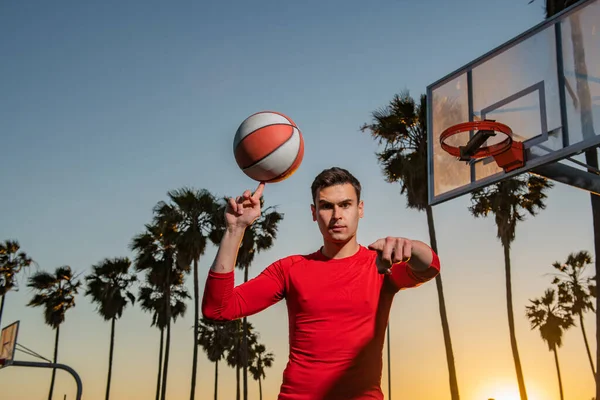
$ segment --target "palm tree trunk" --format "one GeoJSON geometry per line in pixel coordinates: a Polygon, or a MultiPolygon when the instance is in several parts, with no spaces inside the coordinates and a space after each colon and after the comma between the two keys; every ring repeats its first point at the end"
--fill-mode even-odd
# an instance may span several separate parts
{"type": "Polygon", "coordinates": [[[392,399],[391,390],[391,354],[390,333],[390,326],[388,321],[387,332],[387,349],[388,377],[388,399],[392,399]]]}
{"type": "Polygon", "coordinates": [[[595,379],[596,378],[596,374],[592,357],[588,342],[586,333],[585,328],[583,322],[584,322],[583,313],[579,311],[579,317],[581,330],[583,335],[583,338],[588,358],[594,378],[595,379]]]}
{"type": "Polygon", "coordinates": [[[159,354],[158,367],[157,385],[156,392],[156,400],[160,399],[161,378],[162,362],[163,351],[164,337],[164,328],[160,328],[160,333],[161,331],[160,338],[159,354]]]}
{"type": "Polygon", "coordinates": [[[109,358],[108,373],[106,391],[105,400],[109,400],[110,396],[110,391],[112,371],[113,357],[114,348],[115,328],[115,324],[116,318],[112,317],[111,328],[110,345],[109,352],[109,358]]]}
{"type": "Polygon", "coordinates": [[[263,399],[262,392],[262,380],[260,374],[259,375],[258,381],[259,385],[259,400],[262,400],[263,399]]]}
{"type": "MultiPolygon", "coordinates": [[[[247,319],[248,318],[244,317],[242,327],[243,334],[242,339],[242,355],[243,377],[243,399],[246,400],[248,399],[248,349],[247,326],[247,319]]],[[[244,282],[248,282],[248,276],[249,268],[247,265],[244,269],[244,282]]]]}
{"type": "MultiPolygon", "coordinates": [[[[451,394],[451,400],[460,400],[455,363],[448,319],[446,308],[441,274],[438,274],[435,279],[438,296],[439,309],[445,346],[449,377],[449,383],[451,394]]],[[[433,251],[438,255],[437,242],[432,207],[428,205],[426,208],[427,221],[429,230],[430,244],[433,251]]]]}
{"type": "Polygon", "coordinates": [[[512,295],[511,270],[510,253],[510,248],[508,244],[503,243],[505,263],[506,294],[507,310],[509,327],[510,341],[516,372],[521,400],[527,400],[527,396],[517,344],[515,329],[513,308],[512,295]]]}
{"type": "Polygon", "coordinates": [[[214,400],[218,400],[218,361],[219,360],[215,361],[215,376],[214,393],[214,400]]]}
{"type": "Polygon", "coordinates": [[[247,322],[246,316],[243,319],[243,328],[244,334],[242,338],[242,367],[243,389],[243,399],[248,400],[248,339],[246,334],[247,322]]]}
{"type": "Polygon", "coordinates": [[[6,294],[5,294],[3,295],[2,296],[2,302],[0,306],[0,331],[2,327],[2,318],[6,294]]]}
{"type": "Polygon", "coordinates": [[[170,350],[171,317],[171,278],[172,262],[169,262],[168,264],[166,284],[165,290],[166,296],[166,319],[167,323],[166,327],[167,331],[166,336],[165,350],[163,370],[163,375],[161,393],[161,400],[166,400],[166,392],[168,372],[168,366],[170,350]]]}
{"type": "Polygon", "coordinates": [[[195,258],[193,268],[193,279],[194,301],[194,330],[193,357],[192,368],[191,387],[190,400],[194,400],[195,398],[196,377],[197,373],[198,344],[198,334],[199,312],[199,300],[198,267],[198,260],[195,258]]]}
{"type": "Polygon", "coordinates": [[[166,399],[166,392],[168,372],[168,365],[169,361],[170,347],[171,321],[169,320],[166,328],[167,332],[166,334],[165,351],[163,369],[162,385],[161,390],[161,399],[164,400],[166,399]]]}
{"type": "MultiPolygon", "coordinates": [[[[57,326],[56,329],[55,339],[54,352],[53,363],[57,363],[58,350],[59,336],[59,326],[57,326]]],[[[52,400],[54,386],[55,380],[56,369],[54,367],[52,371],[50,390],[49,388],[49,393],[48,400],[52,400]]]]}
{"type": "Polygon", "coordinates": [[[563,388],[560,370],[557,352],[556,346],[553,346],[553,350],[557,372],[558,381],[559,385],[560,397],[561,400],[564,400],[563,388]]]}
{"type": "Polygon", "coordinates": [[[241,395],[240,388],[240,355],[241,339],[239,335],[240,330],[239,319],[237,322],[237,330],[238,334],[235,341],[235,349],[236,355],[235,353],[236,375],[236,400],[240,400],[241,395]]]}
{"type": "MultiPolygon", "coordinates": [[[[237,385],[236,392],[236,400],[240,400],[241,395],[240,386],[240,367],[238,364],[236,367],[236,387],[237,385]]],[[[238,362],[239,364],[239,357],[237,357],[238,362]]]]}

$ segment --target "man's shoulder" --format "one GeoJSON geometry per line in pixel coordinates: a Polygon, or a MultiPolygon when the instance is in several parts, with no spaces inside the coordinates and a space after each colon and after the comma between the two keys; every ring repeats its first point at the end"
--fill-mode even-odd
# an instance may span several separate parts
{"type": "Polygon", "coordinates": [[[276,266],[287,270],[287,269],[312,263],[314,262],[325,261],[326,259],[322,254],[320,248],[311,252],[301,253],[296,253],[285,256],[276,260],[272,265],[276,265],[276,266]]]}
{"type": "Polygon", "coordinates": [[[300,263],[304,263],[314,261],[319,259],[319,250],[313,252],[307,253],[302,253],[292,254],[279,259],[277,262],[289,266],[300,263]]]}

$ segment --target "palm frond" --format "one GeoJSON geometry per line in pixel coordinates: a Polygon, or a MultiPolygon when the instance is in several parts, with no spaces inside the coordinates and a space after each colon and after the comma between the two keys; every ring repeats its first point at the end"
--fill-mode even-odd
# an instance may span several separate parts
{"type": "Polygon", "coordinates": [[[0,244],[0,297],[17,286],[17,276],[24,268],[28,268],[34,262],[26,253],[22,251],[19,242],[15,240],[7,240],[0,244]]]}
{"type": "Polygon", "coordinates": [[[75,277],[73,277],[73,272],[69,266],[62,266],[55,269],[54,273],[50,273],[46,271],[38,271],[29,278],[28,287],[32,288],[36,292],[27,305],[33,307],[44,307],[44,322],[54,328],[56,328],[64,322],[66,313],[69,309],[75,307],[75,298],[78,293],[81,282],[75,277]]]}
{"type": "Polygon", "coordinates": [[[136,276],[129,273],[132,266],[131,262],[127,257],[105,258],[99,263],[92,266],[92,273],[85,278],[87,285],[85,295],[91,297],[93,303],[97,304],[97,312],[106,320],[111,320],[114,318],[120,318],[128,303],[134,304],[135,298],[128,290],[131,285],[137,280],[136,276]]]}
{"type": "Polygon", "coordinates": [[[30,277],[29,282],[27,286],[34,289],[39,290],[45,290],[51,288],[55,282],[55,277],[51,274],[46,271],[38,271],[30,277]]]}
{"type": "Polygon", "coordinates": [[[558,300],[562,307],[569,311],[573,315],[581,315],[587,311],[595,312],[592,290],[589,284],[592,277],[586,274],[587,267],[591,265],[592,261],[591,254],[587,251],[583,250],[576,253],[570,253],[564,263],[554,262],[552,265],[557,272],[552,282],[557,287],[558,293],[558,300]]]}
{"type": "Polygon", "coordinates": [[[406,90],[395,96],[386,107],[379,108],[372,113],[372,123],[363,125],[360,130],[369,132],[382,148],[375,153],[377,159],[381,167],[383,176],[388,183],[400,183],[400,194],[407,196],[407,207],[422,210],[426,208],[428,204],[427,146],[426,103],[426,97],[422,94],[418,105],[406,90]]]}
{"type": "Polygon", "coordinates": [[[471,194],[471,205],[468,209],[474,217],[486,217],[493,214],[497,228],[497,236],[505,247],[510,247],[516,236],[516,229],[517,223],[525,220],[526,213],[534,217],[540,210],[546,209],[545,199],[547,198],[546,191],[553,187],[553,183],[544,178],[526,173],[519,176],[503,180],[495,184],[475,190],[471,194]]]}
{"type": "Polygon", "coordinates": [[[541,337],[547,344],[550,351],[562,346],[563,332],[575,325],[572,317],[557,301],[556,291],[553,289],[547,289],[542,297],[530,300],[530,305],[526,307],[526,315],[530,322],[531,329],[538,329],[541,337]]]}

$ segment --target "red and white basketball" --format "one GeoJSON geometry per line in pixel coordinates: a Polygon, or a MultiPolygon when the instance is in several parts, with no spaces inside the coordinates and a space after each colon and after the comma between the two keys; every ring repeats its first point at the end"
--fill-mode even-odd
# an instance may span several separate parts
{"type": "Polygon", "coordinates": [[[279,182],[291,176],[298,168],[302,162],[304,153],[304,143],[302,135],[296,124],[288,117],[281,113],[270,111],[263,111],[251,115],[241,123],[234,137],[233,149],[236,162],[242,171],[249,177],[260,182],[279,182]]]}

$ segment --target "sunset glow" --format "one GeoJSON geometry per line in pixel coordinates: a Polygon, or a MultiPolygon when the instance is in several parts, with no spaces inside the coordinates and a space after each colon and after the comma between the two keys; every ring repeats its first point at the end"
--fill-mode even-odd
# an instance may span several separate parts
{"type": "MultiPolygon", "coordinates": [[[[509,382],[507,379],[502,381],[486,385],[482,385],[481,389],[477,392],[480,394],[476,397],[479,399],[490,400],[520,400],[519,390],[516,382],[509,382]]],[[[528,400],[547,400],[549,396],[543,396],[535,385],[528,384],[526,389],[527,391],[528,400]]]]}

